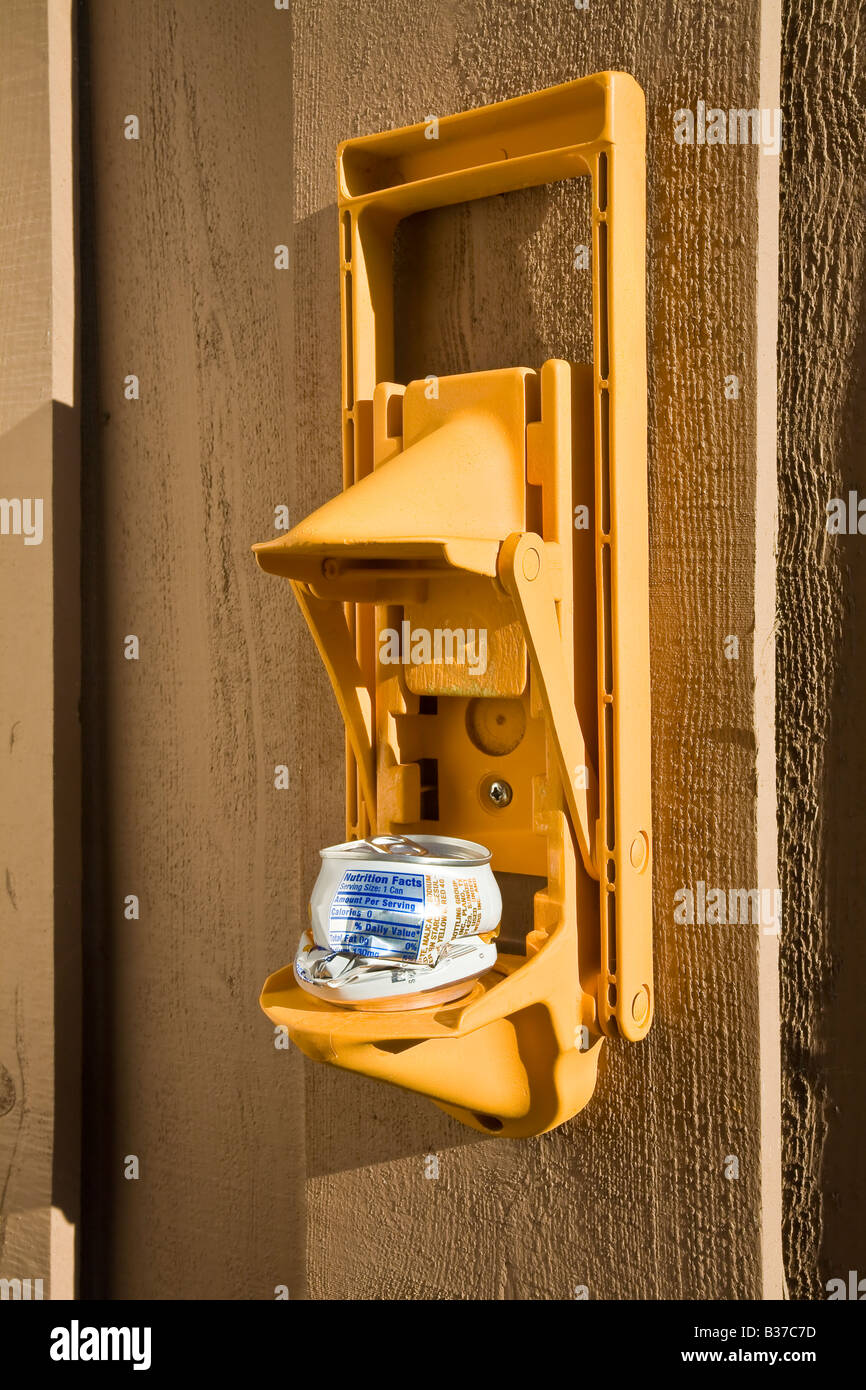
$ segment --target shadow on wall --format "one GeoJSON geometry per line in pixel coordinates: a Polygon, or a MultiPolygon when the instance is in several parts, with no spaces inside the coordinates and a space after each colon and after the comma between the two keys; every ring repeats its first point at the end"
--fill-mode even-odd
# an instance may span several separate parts
{"type": "MultiPolygon", "coordinates": [[[[39,498],[39,515],[28,508],[22,517],[4,513],[4,527],[10,527],[15,567],[6,571],[5,602],[32,615],[33,596],[16,587],[29,588],[28,558],[51,548],[53,634],[46,623],[45,638],[53,641],[53,673],[46,677],[38,630],[23,640],[20,655],[22,680],[9,727],[3,733],[11,787],[21,778],[13,765],[24,760],[28,778],[39,778],[44,767],[40,727],[51,712],[52,806],[45,819],[37,797],[25,813],[36,836],[43,830],[53,838],[54,863],[43,863],[36,881],[29,876],[28,846],[5,847],[1,915],[8,916],[10,953],[5,961],[3,1052],[0,1061],[0,1206],[3,1218],[53,1205],[75,1226],[79,1216],[80,988],[81,885],[79,684],[80,680],[79,484],[80,422],[78,409],[55,400],[42,405],[5,433],[0,444],[0,490],[5,498],[32,492],[33,461],[50,453],[52,460],[51,495],[39,498]],[[43,942],[54,943],[51,965],[41,954],[43,942]],[[48,1086],[47,1069],[53,1051],[53,1096],[48,1086]],[[54,910],[50,921],[41,916],[46,903],[54,910]],[[53,1002],[43,998],[52,978],[53,1002]],[[46,881],[53,886],[53,898],[44,896],[46,881]],[[34,680],[43,681],[34,700],[34,680]]],[[[5,1241],[0,1229],[0,1255],[5,1241]]]]}
{"type": "MultiPolygon", "coordinates": [[[[843,646],[839,652],[836,684],[831,706],[822,801],[826,831],[827,950],[830,958],[831,977],[820,1031],[826,1048],[819,1065],[825,1083],[828,1127],[823,1172],[824,1213],[820,1263],[822,1284],[846,1274],[860,1259],[859,1276],[866,1277],[866,1210],[862,1198],[863,1175],[866,1170],[866,1057],[863,1046],[862,1014],[866,988],[866,746],[864,731],[866,666],[866,533],[839,537],[840,555],[847,570],[843,620],[843,646]]],[[[861,286],[860,335],[851,362],[851,384],[840,432],[844,442],[837,461],[845,502],[851,489],[866,498],[866,279],[861,286]]],[[[866,532],[866,505],[859,523],[866,532]]]]}
{"type": "Polygon", "coordinates": [[[538,368],[550,357],[589,362],[592,354],[591,276],[586,254],[591,243],[591,185],[588,178],[579,178],[416,214],[400,223],[395,240],[395,374],[401,383],[432,373],[444,375],[514,366],[538,368]]]}
{"type": "MultiPolygon", "coordinates": [[[[450,1150],[482,1145],[507,1150],[540,1143],[538,1139],[500,1139],[488,1137],[457,1122],[428,1099],[370,1078],[305,1060],[307,1096],[307,1176],[311,1179],[369,1168],[407,1158],[423,1159],[450,1150]]],[[[590,1107],[611,1106],[622,1093],[622,1058],[605,1047],[601,1051],[597,1085],[590,1107]]],[[[576,1128],[582,1123],[580,1114],[568,1124],[576,1128]]]]}

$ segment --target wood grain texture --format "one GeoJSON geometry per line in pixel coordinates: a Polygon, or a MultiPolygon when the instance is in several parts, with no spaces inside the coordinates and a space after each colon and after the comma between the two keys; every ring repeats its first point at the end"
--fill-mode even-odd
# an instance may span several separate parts
{"type": "Polygon", "coordinates": [[[861,536],[827,536],[827,502],[855,491],[866,497],[866,331],[864,276],[866,162],[862,141],[866,36],[862,6],[846,0],[828,6],[793,0],[784,7],[783,96],[788,130],[783,161],[779,352],[780,376],[780,524],[778,569],[779,637],[777,666],[780,857],[787,926],[782,940],[786,1269],[792,1298],[826,1297],[827,1280],[866,1270],[866,1217],[861,1194],[866,1155],[866,1075],[860,1023],[866,976],[862,907],[866,883],[862,691],[866,670],[863,628],[866,612],[866,540],[861,536]]]}
{"type": "Polygon", "coordinates": [[[302,909],[300,834],[327,835],[302,780],[316,775],[317,713],[305,672],[312,667],[288,587],[267,583],[254,566],[249,546],[274,534],[274,507],[300,505],[293,493],[293,304],[291,272],[275,269],[275,246],[291,243],[291,22],[288,13],[260,3],[93,0],[83,8],[81,54],[88,152],[85,182],[90,401],[85,496],[86,536],[87,972],[86,976],[87,1120],[85,1291],[92,1297],[271,1299],[282,1284],[295,1298],[304,1292],[303,1079],[300,1056],[274,1046],[274,1031],[256,1005],[263,978],[288,957],[302,909]],[[140,660],[124,660],[124,638],[139,637],[140,660]],[[290,767],[290,790],[275,789],[275,766],[290,767]],[[124,379],[139,376],[140,400],[125,399],[124,379]],[[123,138],[128,114],[140,119],[140,139],[123,138]],[[124,918],[125,898],[139,897],[140,919],[124,918]],[[140,1160],[138,1180],[123,1176],[128,1154],[140,1160]]]}
{"type": "Polygon", "coordinates": [[[76,395],[75,251],[72,232],[73,138],[72,5],[65,0],[12,0],[0,9],[0,493],[0,876],[0,1276],[4,1281],[2,1297],[65,1298],[74,1296],[80,1126],[80,861],[79,600],[78,596],[79,450],[76,395]],[[7,505],[21,506],[42,505],[42,529],[27,542],[7,505]]]}
{"type": "MultiPolygon", "coordinates": [[[[737,1298],[758,1295],[769,1279],[761,1265],[760,1116],[761,1059],[755,928],[676,925],[672,916],[678,887],[757,887],[751,630],[754,622],[755,436],[756,149],[676,146],[671,117],[680,106],[750,107],[757,98],[759,14],[744,0],[727,7],[619,4],[583,12],[553,0],[345,4],[296,0],[292,16],[263,3],[91,0],[83,9],[82,57],[87,113],[88,362],[94,389],[86,439],[87,1110],[85,1291],[114,1297],[269,1298],[281,1283],[297,1298],[570,1298],[579,1284],[594,1298],[737,1298]],[[504,98],[610,66],[632,71],[647,91],[649,128],[649,314],[657,1020],[648,1044],[607,1046],[598,1090],[587,1111],[555,1133],[529,1142],[482,1140],[419,1099],[279,1052],[254,1000],[264,976],[291,958],[322,845],[342,838],[343,736],[324,673],[285,587],[256,573],[247,546],[272,534],[274,505],[285,501],[296,520],[339,488],[339,322],[334,154],[338,139],[504,98]],[[292,272],[273,270],[273,246],[292,241],[292,272]],[[741,400],[724,401],[726,374],[744,381],[741,400]],[[123,140],[127,114],[141,117],[141,139],[123,140]],[[140,637],[140,660],[123,660],[125,635],[140,637]],[[724,660],[726,634],[741,638],[740,661],[724,660]],[[140,896],[140,920],[124,920],[124,897],[140,896]],[[292,772],[289,792],[272,787],[278,763],[292,772]],[[127,374],[140,377],[141,399],[123,399],[127,374]],[[141,1161],[138,1181],[123,1179],[126,1154],[141,1161]],[[726,1155],[739,1159],[739,1180],[725,1178],[726,1155]],[[425,1177],[426,1156],[436,1154],[440,1177],[425,1177]]],[[[415,219],[401,231],[397,273],[399,371],[405,376],[587,356],[589,282],[573,268],[574,246],[589,239],[581,185],[500,198],[415,219]]]]}
{"type": "MultiPolygon", "coordinates": [[[[755,753],[750,642],[754,619],[755,435],[756,149],[679,147],[673,140],[673,112],[700,100],[725,108],[756,104],[760,11],[745,2],[724,7],[616,3],[584,12],[547,0],[463,5],[382,0],[351,8],[330,0],[297,0],[294,7],[298,426],[295,496],[308,511],[339,487],[339,327],[334,152],[338,140],[501,99],[610,67],[632,71],[647,92],[648,114],[651,586],[657,1015],[647,1044],[607,1046],[597,1093],[586,1111],[555,1133],[528,1142],[481,1140],[418,1099],[326,1068],[308,1066],[306,1081],[308,1269],[310,1296],[334,1298],[570,1298],[581,1284],[592,1298],[744,1298],[775,1282],[761,1266],[760,1065],[756,930],[748,926],[677,926],[673,893],[682,886],[755,887],[755,753]],[[723,378],[733,372],[745,383],[740,401],[725,402],[723,378]],[[724,660],[725,635],[740,636],[740,661],[724,660]],[[424,1178],[427,1154],[439,1155],[440,1178],[424,1178]],[[739,1158],[740,1180],[725,1180],[726,1155],[739,1158]]],[[[418,217],[402,229],[398,259],[398,376],[541,363],[547,356],[588,354],[588,283],[571,267],[575,245],[588,240],[581,188],[528,193],[418,217]]],[[[313,883],[322,829],[341,834],[342,740],[310,648],[299,652],[299,679],[316,694],[307,760],[309,821],[299,836],[304,893],[313,883]]]]}

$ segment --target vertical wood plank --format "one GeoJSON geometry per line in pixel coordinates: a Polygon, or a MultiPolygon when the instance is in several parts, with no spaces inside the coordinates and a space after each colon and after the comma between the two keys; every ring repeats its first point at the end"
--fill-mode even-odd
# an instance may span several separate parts
{"type": "Polygon", "coordinates": [[[299,506],[292,492],[293,433],[292,272],[275,268],[275,247],[291,242],[291,18],[272,4],[97,0],[85,6],[81,53],[87,102],[88,288],[93,316],[87,349],[94,394],[87,424],[86,526],[87,943],[86,1012],[88,1123],[86,1289],[107,1297],[261,1299],[304,1294],[303,1099],[301,1058],[275,1045],[274,1031],[256,1006],[264,976],[287,957],[303,906],[297,882],[299,824],[305,815],[300,755],[310,696],[298,674],[301,627],[288,590],[264,582],[250,555],[250,544],[274,534],[275,506],[299,506]],[[275,789],[275,766],[289,766],[290,791],[275,789]],[[128,636],[139,638],[138,660],[124,659],[128,636]],[[124,138],[129,115],[140,121],[139,139],[124,138]],[[128,399],[129,376],[138,377],[139,399],[128,399]]]}
{"type": "Polygon", "coordinates": [[[76,341],[76,263],[74,233],[75,139],[72,5],[65,0],[12,0],[0,10],[0,587],[0,1130],[0,1275],[3,1298],[70,1298],[75,1293],[80,1129],[80,732],[78,722],[80,612],[79,595],[79,461],[76,341]]]}
{"type": "Polygon", "coordinates": [[[866,496],[866,347],[864,279],[866,157],[862,143],[866,30],[862,6],[851,0],[822,5],[801,0],[784,4],[783,95],[789,127],[782,167],[782,231],[780,269],[779,561],[778,748],[781,868],[787,926],[782,939],[786,1265],[791,1298],[827,1298],[829,1280],[866,1276],[866,1210],[861,1196],[866,1158],[866,1069],[861,1022],[866,973],[863,920],[866,862],[863,852],[866,761],[861,695],[866,677],[863,627],[866,604],[866,542],[858,530],[857,502],[866,496]],[[840,499],[854,534],[828,534],[830,499],[840,499]]]}
{"type": "MultiPolygon", "coordinates": [[[[754,719],[756,746],[755,819],[757,881],[775,895],[779,906],[773,930],[761,930],[758,946],[758,971],[761,1091],[761,1218],[763,1297],[781,1300],[786,1292],[781,1244],[782,1222],[782,1105],[779,941],[784,928],[779,891],[778,838],[778,797],[776,775],[776,664],[778,513],[778,374],[780,155],[760,155],[757,178],[757,242],[755,375],[756,441],[754,616],[754,719]]],[[[758,106],[763,111],[781,111],[781,0],[762,0],[758,106]]]]}
{"type": "MultiPolygon", "coordinates": [[[[758,862],[754,666],[757,454],[758,160],[755,147],[679,146],[672,136],[677,109],[756,107],[760,85],[761,12],[744,1],[720,11],[695,2],[669,15],[628,2],[581,11],[539,0],[424,5],[422,18],[399,0],[379,0],[355,11],[329,0],[295,0],[295,116],[299,361],[305,365],[298,401],[298,488],[311,509],[339,487],[337,231],[332,153],[339,139],[495,101],[608,67],[632,71],[645,88],[648,105],[650,447],[655,893],[658,992],[656,1022],[647,1045],[608,1045],[598,1090],[588,1109],[560,1131],[529,1142],[480,1140],[417,1099],[322,1067],[307,1071],[309,1281],[314,1297],[570,1298],[580,1286],[593,1298],[745,1298],[780,1288],[778,1210],[765,1209],[761,1086],[774,1084],[761,1024],[773,1002],[759,992],[760,925],[681,925],[674,920],[677,889],[762,887],[758,862]],[[743,384],[737,402],[724,397],[729,373],[743,384]],[[440,1156],[440,1178],[425,1177],[427,1153],[440,1156]],[[725,659],[726,636],[739,637],[739,660],[725,659]]],[[[397,302],[416,328],[396,327],[404,368],[413,375],[542,362],[547,355],[586,355],[586,285],[572,267],[574,247],[585,239],[580,199],[555,190],[430,214],[403,231],[397,302]]],[[[342,745],[327,714],[310,750],[315,815],[303,841],[306,885],[312,884],[324,808],[338,836],[342,745]]],[[[763,706],[761,737],[773,740],[763,706]]]]}

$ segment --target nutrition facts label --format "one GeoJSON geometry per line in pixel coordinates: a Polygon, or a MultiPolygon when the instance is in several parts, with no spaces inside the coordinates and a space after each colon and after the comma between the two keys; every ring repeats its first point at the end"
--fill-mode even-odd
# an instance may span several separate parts
{"type": "Polygon", "coordinates": [[[329,913],[329,941],[333,950],[350,951],[358,956],[374,958],[384,956],[413,961],[419,959],[425,916],[426,894],[425,875],[386,871],[359,870],[346,870],[332,902],[329,913]]]}
{"type": "Polygon", "coordinates": [[[329,908],[329,942],[332,950],[345,951],[366,958],[386,958],[430,964],[436,960],[443,946],[454,937],[475,934],[479,929],[482,913],[480,888],[476,877],[451,878],[430,873],[417,874],[388,870],[353,869],[345,872],[329,908]]]}

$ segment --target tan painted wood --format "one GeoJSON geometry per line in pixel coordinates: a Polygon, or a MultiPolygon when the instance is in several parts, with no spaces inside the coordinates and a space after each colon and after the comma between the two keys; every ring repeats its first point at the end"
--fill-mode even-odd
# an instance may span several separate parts
{"type": "Polygon", "coordinates": [[[112,1297],[272,1299],[281,1285],[297,1298],[303,1279],[303,1099],[301,1058],[274,1046],[274,1031],[256,1005],[265,975],[286,958],[301,911],[299,834],[326,835],[324,786],[316,804],[315,707],[301,667],[304,636],[289,590],[263,582],[249,545],[274,534],[274,507],[305,505],[293,487],[293,275],[275,268],[275,246],[291,242],[291,18],[260,2],[86,5],[81,50],[87,128],[85,288],[91,312],[86,361],[93,394],[87,425],[86,532],[87,969],[85,991],[87,1108],[85,1290],[112,1297]],[[275,765],[289,766],[291,789],[275,790],[275,765]],[[140,139],[124,138],[126,116],[139,116],[140,139]],[[123,658],[127,635],[140,639],[139,660],[123,658]],[[125,399],[124,379],[139,377],[140,399],[125,399]],[[127,896],[139,898],[139,919],[124,917],[127,896]],[[139,1178],[124,1177],[131,1155],[139,1160],[139,1178]]]}
{"type": "MultiPolygon", "coordinates": [[[[757,150],[676,146],[672,114],[683,106],[749,107],[758,100],[761,9],[742,2],[719,14],[702,4],[679,7],[675,24],[642,7],[578,11],[548,3],[409,6],[390,0],[355,7],[302,0],[295,4],[295,127],[299,361],[305,365],[298,403],[298,490],[311,508],[338,487],[339,344],[333,156],[337,140],[500,99],[609,66],[632,71],[647,91],[649,130],[649,318],[657,1016],[648,1044],[608,1046],[596,1098],[580,1117],[551,1135],[525,1143],[479,1139],[414,1098],[319,1067],[307,1075],[309,1281],[313,1297],[570,1298],[583,1285],[591,1298],[740,1298],[780,1292],[778,1208],[764,1227],[762,1181],[768,1182],[762,1132],[762,1008],[777,1029],[773,999],[759,996],[758,929],[750,926],[677,926],[673,896],[680,887],[759,885],[752,640],[755,618],[757,439],[755,372],[758,269],[757,150]],[[740,401],[725,402],[723,378],[734,372],[744,384],[740,401]],[[740,636],[740,661],[724,659],[725,635],[740,636]],[[428,1153],[439,1156],[439,1180],[424,1177],[428,1153]],[[739,1159],[739,1180],[724,1177],[728,1155],[739,1159]]],[[[588,279],[573,269],[574,247],[588,240],[583,189],[564,187],[427,215],[402,228],[397,297],[398,379],[588,354],[588,279]]],[[[317,780],[333,784],[333,824],[338,825],[341,746],[330,727],[317,780]]],[[[304,869],[311,883],[318,841],[305,835],[304,869]]]]}
{"type": "Polygon", "coordinates": [[[65,0],[11,0],[0,11],[0,617],[0,1180],[0,1298],[70,1298],[75,1293],[80,1121],[80,737],[77,712],[79,685],[79,461],[75,318],[73,6],[65,0]]]}
{"type": "Polygon", "coordinates": [[[827,502],[866,497],[866,356],[863,301],[866,160],[862,137],[866,31],[862,7],[854,0],[839,0],[829,6],[806,3],[786,6],[783,45],[783,94],[789,127],[782,167],[779,351],[779,639],[778,672],[780,859],[787,926],[782,939],[785,1206],[785,1257],[791,1298],[826,1298],[830,1279],[866,1278],[866,1212],[862,1195],[866,1156],[866,1068],[861,1025],[866,980],[863,917],[866,864],[863,815],[866,768],[862,694],[866,672],[863,613],[866,600],[866,537],[827,534],[827,502]]]}
{"type": "MultiPolygon", "coordinates": [[[[753,662],[759,425],[754,398],[759,247],[757,150],[676,146],[672,115],[681,106],[751,107],[759,91],[761,12],[741,0],[721,16],[694,1],[670,24],[649,8],[575,10],[541,0],[514,5],[296,0],[292,15],[264,5],[105,3],[90,3],[82,51],[89,102],[93,323],[87,357],[97,375],[98,413],[89,419],[86,518],[88,837],[86,1288],[116,1297],[271,1297],[277,1283],[313,1297],[558,1298],[739,1298],[779,1289],[779,1230],[763,1220],[767,1162],[761,1103],[768,1001],[760,995],[758,932],[753,926],[678,926],[672,918],[679,887],[759,887],[753,662]],[[273,505],[287,501],[296,520],[340,487],[338,257],[334,154],[339,139],[514,95],[606,67],[631,70],[648,92],[650,430],[657,971],[657,1021],[647,1044],[607,1046],[598,1091],[586,1112],[554,1134],[522,1143],[481,1139],[417,1098],[279,1053],[254,1001],[265,974],[290,960],[322,845],[343,838],[343,735],[324,673],[285,586],[256,572],[246,546],[273,533],[273,505]],[[273,271],[273,246],[292,240],[292,271],[273,271]],[[289,764],[291,790],[272,790],[276,763],[289,764]],[[141,919],[123,920],[124,896],[140,895],[141,919]],[[123,661],[125,635],[141,638],[140,661],[123,661]],[[141,116],[141,140],[122,139],[128,113],[141,116]],[[725,402],[724,376],[742,379],[742,399],[725,402]],[[141,400],[123,400],[126,374],[140,376],[141,400]],[[740,636],[740,661],[724,660],[725,635],[740,636]],[[123,1179],[126,1154],[140,1157],[140,1179],[123,1179]],[[739,1159],[739,1179],[725,1178],[726,1157],[739,1159]]],[[[397,261],[398,361],[402,377],[588,356],[590,281],[574,268],[575,246],[589,240],[585,189],[578,183],[430,214],[403,227],[397,261]]]]}

